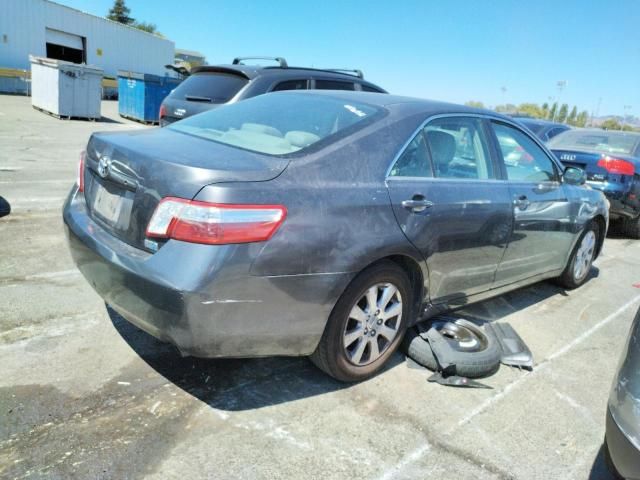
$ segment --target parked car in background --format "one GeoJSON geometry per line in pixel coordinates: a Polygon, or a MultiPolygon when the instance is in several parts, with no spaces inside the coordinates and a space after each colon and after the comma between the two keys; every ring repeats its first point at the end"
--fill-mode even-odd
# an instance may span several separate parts
{"type": "Polygon", "coordinates": [[[620,478],[633,479],[640,479],[640,311],[639,309],[630,330],[627,342],[621,356],[620,364],[614,380],[607,411],[605,450],[605,458],[610,469],[620,478]]]}
{"type": "Polygon", "coordinates": [[[289,66],[283,57],[247,57],[234,59],[231,65],[202,66],[193,69],[190,75],[164,99],[160,108],[160,126],[165,126],[176,121],[229,103],[233,103],[265,93],[286,90],[306,90],[310,89],[329,90],[344,90],[386,93],[383,89],[365,80],[361,70],[319,69],[289,66]],[[271,60],[277,62],[278,66],[249,65],[245,63],[252,60],[271,60]]]}
{"type": "Polygon", "coordinates": [[[570,127],[564,124],[530,117],[512,116],[518,121],[528,128],[539,138],[544,142],[548,141],[559,134],[570,129],[570,127]]]}
{"type": "Polygon", "coordinates": [[[565,169],[541,143],[510,118],[469,107],[380,94],[311,91],[273,93],[222,107],[160,129],[93,134],[81,160],[79,178],[65,203],[63,215],[72,255],[79,269],[102,298],[126,319],[155,336],[176,345],[183,354],[207,357],[243,357],[281,355],[309,355],[322,370],[343,381],[362,380],[377,372],[397,348],[407,327],[424,318],[551,277],[570,289],[585,283],[593,260],[599,254],[608,224],[607,202],[600,191],[583,188],[584,172],[571,167],[565,169]],[[529,161],[506,164],[502,147],[514,142],[527,153],[529,161]]]}
{"type": "Polygon", "coordinates": [[[553,138],[547,145],[565,166],[573,166],[585,170],[588,184],[593,188],[600,190],[606,195],[610,203],[610,215],[612,220],[620,220],[626,234],[634,238],[640,238],[640,133],[596,129],[577,129],[567,131],[553,138]]]}

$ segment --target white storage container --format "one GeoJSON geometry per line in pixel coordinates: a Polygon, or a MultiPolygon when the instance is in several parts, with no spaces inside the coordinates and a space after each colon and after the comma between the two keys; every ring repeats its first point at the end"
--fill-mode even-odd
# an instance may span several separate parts
{"type": "Polygon", "coordinates": [[[32,103],[33,107],[50,113],[58,117],[76,117],[92,119],[99,119],[101,115],[101,89],[103,70],[94,66],[79,64],[41,57],[30,56],[32,89],[32,103]]]}

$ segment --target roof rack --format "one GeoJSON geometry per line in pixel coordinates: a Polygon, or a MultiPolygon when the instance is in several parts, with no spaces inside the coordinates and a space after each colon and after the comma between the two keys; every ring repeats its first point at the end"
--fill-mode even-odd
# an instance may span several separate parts
{"type": "Polygon", "coordinates": [[[232,63],[233,65],[242,64],[246,60],[269,60],[273,61],[278,62],[281,68],[287,68],[288,66],[287,61],[282,57],[272,57],[257,56],[253,57],[238,57],[234,58],[232,63]]]}
{"type": "Polygon", "coordinates": [[[364,76],[362,71],[358,69],[347,69],[331,68],[329,69],[324,69],[324,70],[341,73],[346,73],[351,75],[355,75],[357,77],[364,80],[364,76]]]}

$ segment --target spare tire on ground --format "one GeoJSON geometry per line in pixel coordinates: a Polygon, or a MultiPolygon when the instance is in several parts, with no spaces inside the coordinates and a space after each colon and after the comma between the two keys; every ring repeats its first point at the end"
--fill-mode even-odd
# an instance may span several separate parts
{"type": "Polygon", "coordinates": [[[491,375],[497,371],[499,367],[502,353],[498,340],[493,333],[465,319],[446,317],[437,317],[432,320],[408,329],[403,340],[402,348],[406,355],[419,364],[433,371],[441,371],[447,368],[447,373],[470,378],[479,378],[491,375]],[[433,347],[429,341],[434,341],[439,345],[433,347]]]}

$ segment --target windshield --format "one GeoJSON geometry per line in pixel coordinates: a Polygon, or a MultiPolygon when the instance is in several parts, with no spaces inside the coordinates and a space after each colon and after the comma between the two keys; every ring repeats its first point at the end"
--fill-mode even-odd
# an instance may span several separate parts
{"type": "Polygon", "coordinates": [[[632,155],[640,139],[640,135],[634,134],[601,130],[569,130],[555,137],[548,143],[548,147],[552,149],[573,150],[586,150],[609,154],[610,153],[628,155],[632,155]]]}
{"type": "Polygon", "coordinates": [[[186,133],[210,140],[261,153],[276,155],[286,154],[295,152],[357,124],[370,117],[379,110],[376,107],[348,100],[342,100],[325,96],[309,94],[274,93],[260,96],[216,109],[186,119],[167,127],[173,130],[186,133]]]}
{"type": "Polygon", "coordinates": [[[179,86],[175,88],[171,94],[171,98],[205,102],[212,103],[225,103],[235,96],[249,81],[241,76],[232,74],[211,72],[195,73],[183,81],[179,86]]]}

